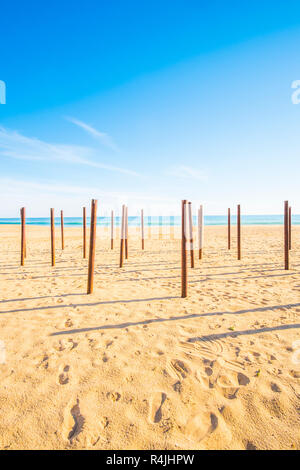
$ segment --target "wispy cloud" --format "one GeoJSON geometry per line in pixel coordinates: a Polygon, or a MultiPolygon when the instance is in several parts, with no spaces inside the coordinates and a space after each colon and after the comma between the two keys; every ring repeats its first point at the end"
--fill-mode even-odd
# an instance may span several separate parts
{"type": "Polygon", "coordinates": [[[202,171],[188,166],[183,165],[180,165],[169,168],[167,171],[167,175],[175,177],[180,178],[192,179],[200,181],[203,181],[207,179],[207,177],[206,173],[202,171]]]}
{"type": "Polygon", "coordinates": [[[102,190],[97,187],[73,184],[66,180],[62,181],[25,179],[10,177],[0,177],[0,200],[6,200],[6,204],[1,208],[1,217],[17,217],[19,214],[19,208],[26,205],[28,217],[45,217],[49,216],[49,208],[52,207],[59,209],[64,208],[66,216],[80,216],[82,206],[89,207],[91,198],[95,198],[99,200],[99,215],[109,214],[111,209],[115,209],[115,214],[120,214],[122,204],[128,204],[130,215],[135,215],[140,213],[142,207],[147,215],[168,214],[174,212],[180,207],[178,200],[173,198],[151,194],[151,192],[102,190]]]}
{"type": "Polygon", "coordinates": [[[38,139],[25,136],[16,131],[12,131],[0,126],[0,155],[11,158],[35,161],[61,161],[73,164],[79,164],[135,176],[139,174],[131,170],[103,163],[96,160],[97,156],[96,150],[87,146],[69,145],[48,143],[38,139]]]}
{"type": "Polygon", "coordinates": [[[105,197],[110,199],[108,200],[121,199],[122,201],[129,200],[155,201],[172,202],[177,201],[176,199],[169,197],[155,195],[144,192],[132,191],[113,191],[102,190],[97,187],[76,185],[65,182],[48,181],[42,180],[38,182],[34,180],[24,180],[8,177],[0,177],[0,188],[5,187],[6,189],[16,187],[27,189],[38,190],[51,193],[60,194],[90,195],[96,197],[102,198],[105,197]]]}
{"type": "Polygon", "coordinates": [[[114,142],[112,138],[107,134],[99,131],[90,125],[82,121],[72,117],[67,116],[66,119],[84,130],[88,133],[93,137],[100,141],[103,145],[115,151],[119,150],[117,146],[114,142]]]}

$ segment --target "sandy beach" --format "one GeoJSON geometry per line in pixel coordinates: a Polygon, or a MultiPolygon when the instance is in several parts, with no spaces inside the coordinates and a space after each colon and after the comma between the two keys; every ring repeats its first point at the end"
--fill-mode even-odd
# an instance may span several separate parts
{"type": "Polygon", "coordinates": [[[235,227],[233,227],[232,250],[227,251],[227,227],[205,227],[204,257],[200,262],[195,256],[195,268],[188,271],[188,298],[180,299],[180,239],[146,239],[144,253],[135,228],[129,230],[129,259],[119,268],[119,240],[115,239],[115,249],[110,250],[109,231],[97,226],[97,242],[94,293],[86,296],[87,260],[82,259],[82,228],[65,227],[65,251],[60,250],[60,228],[56,229],[56,266],[51,268],[50,227],[27,226],[27,256],[24,267],[20,267],[20,227],[11,225],[0,228],[1,293],[0,312],[0,340],[5,349],[0,366],[0,449],[300,449],[300,227],[293,227],[293,243],[289,271],[283,270],[283,227],[267,226],[242,227],[242,261],[236,259],[235,227]]]}

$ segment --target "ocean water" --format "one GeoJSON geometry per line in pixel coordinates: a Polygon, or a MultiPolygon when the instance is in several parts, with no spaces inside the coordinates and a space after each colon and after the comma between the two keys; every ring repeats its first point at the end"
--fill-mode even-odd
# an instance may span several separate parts
{"type": "MultiPolygon", "coordinates": [[[[283,225],[284,220],[283,215],[242,215],[241,220],[242,225],[283,225]]],[[[177,226],[181,225],[181,216],[148,216],[144,215],[144,223],[145,227],[150,226],[167,226],[172,225],[177,226]]],[[[218,225],[222,226],[227,225],[227,216],[212,216],[208,215],[204,217],[204,225],[218,225]]],[[[50,218],[28,218],[26,220],[26,225],[46,226],[50,226],[50,218]]],[[[82,217],[64,217],[64,226],[82,226],[82,217]]],[[[9,225],[20,225],[20,218],[0,218],[0,225],[8,224],[9,225]]],[[[97,217],[97,225],[102,226],[110,226],[110,217],[97,217]]],[[[132,217],[128,217],[128,226],[140,226],[140,217],[130,216],[132,217]]],[[[292,215],[292,225],[300,225],[300,214],[292,215]]],[[[120,226],[121,222],[121,217],[117,216],[114,222],[116,226],[120,226]]],[[[236,216],[231,216],[231,225],[236,225],[236,216]]],[[[60,216],[55,219],[55,225],[60,226],[60,216]]],[[[193,224],[197,226],[197,217],[193,215],[193,224]]],[[[87,217],[87,223],[89,224],[91,218],[87,217]]]]}

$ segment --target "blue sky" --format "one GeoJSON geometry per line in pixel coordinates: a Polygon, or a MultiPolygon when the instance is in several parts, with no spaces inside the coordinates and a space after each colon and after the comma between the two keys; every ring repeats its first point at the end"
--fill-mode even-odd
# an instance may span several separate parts
{"type": "Polygon", "coordinates": [[[295,211],[300,213],[299,182],[300,166],[299,151],[300,105],[292,103],[292,92],[298,99],[297,88],[292,90],[292,83],[300,79],[299,45],[300,41],[300,3],[295,1],[210,2],[190,1],[128,1],[51,2],[48,7],[41,2],[7,2],[1,5],[0,55],[0,79],[6,83],[6,104],[0,104],[0,188],[2,204],[0,217],[17,217],[21,206],[26,205],[28,216],[48,216],[49,207],[63,208],[68,216],[80,215],[82,206],[95,196],[99,201],[99,212],[104,215],[112,208],[117,210],[126,202],[132,215],[142,208],[154,214],[180,213],[180,199],[191,199],[195,205],[204,204],[206,214],[221,214],[241,203],[244,214],[282,213],[283,199],[289,199],[295,211]]]}

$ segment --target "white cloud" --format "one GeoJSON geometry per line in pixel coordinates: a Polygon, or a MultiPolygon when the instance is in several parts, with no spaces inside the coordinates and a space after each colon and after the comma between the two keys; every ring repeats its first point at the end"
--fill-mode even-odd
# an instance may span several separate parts
{"type": "Polygon", "coordinates": [[[131,175],[138,176],[138,173],[128,169],[117,167],[112,165],[108,165],[92,159],[97,157],[95,149],[89,147],[74,145],[53,144],[45,142],[36,138],[27,137],[21,134],[16,131],[12,131],[0,126],[0,155],[11,158],[35,161],[61,161],[73,164],[79,164],[121,173],[131,175]]]}
{"type": "Polygon", "coordinates": [[[109,148],[115,151],[119,150],[117,146],[109,135],[103,132],[101,132],[97,130],[93,127],[86,123],[80,120],[70,117],[66,117],[66,119],[81,128],[87,132],[92,136],[97,139],[104,145],[109,148]]]}
{"type": "Polygon", "coordinates": [[[179,178],[185,178],[194,179],[200,181],[205,181],[207,178],[207,174],[202,171],[198,170],[194,168],[183,165],[177,165],[179,166],[174,166],[168,169],[167,171],[167,175],[179,178]]]}
{"type": "Polygon", "coordinates": [[[115,214],[120,213],[122,204],[127,204],[131,215],[137,215],[142,207],[145,211],[145,214],[150,214],[154,215],[163,214],[169,214],[180,210],[180,201],[174,198],[150,194],[146,192],[122,191],[109,191],[101,190],[97,187],[89,187],[73,185],[64,182],[24,180],[20,179],[4,177],[0,178],[0,198],[6,202],[1,211],[1,217],[18,217],[20,207],[25,206],[27,210],[27,217],[49,217],[49,208],[53,206],[57,210],[64,209],[66,216],[80,216],[82,211],[82,206],[88,207],[92,198],[98,199],[98,215],[104,215],[114,208],[115,214]]]}

